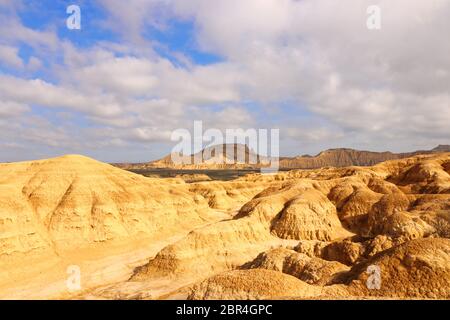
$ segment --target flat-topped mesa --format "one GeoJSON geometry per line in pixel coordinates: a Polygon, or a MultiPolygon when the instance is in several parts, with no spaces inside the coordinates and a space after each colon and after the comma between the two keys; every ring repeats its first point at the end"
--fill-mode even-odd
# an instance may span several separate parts
{"type": "Polygon", "coordinates": [[[351,149],[341,148],[343,149],[331,149],[321,152],[315,156],[304,156],[293,158],[282,159],[280,162],[280,167],[285,168],[311,169],[330,166],[335,167],[358,166],[368,166],[388,160],[401,158],[398,154],[394,154],[390,152],[378,152],[362,151],[351,149]]]}
{"type": "Polygon", "coordinates": [[[434,152],[450,152],[450,145],[441,145],[443,144],[439,145],[433,149],[431,150],[434,152]]]}
{"type": "Polygon", "coordinates": [[[141,165],[149,168],[163,168],[186,169],[226,169],[241,168],[241,169],[258,167],[270,165],[270,158],[259,154],[248,146],[243,144],[222,144],[220,145],[210,146],[192,155],[186,155],[173,153],[159,160],[144,164],[141,165]]]}

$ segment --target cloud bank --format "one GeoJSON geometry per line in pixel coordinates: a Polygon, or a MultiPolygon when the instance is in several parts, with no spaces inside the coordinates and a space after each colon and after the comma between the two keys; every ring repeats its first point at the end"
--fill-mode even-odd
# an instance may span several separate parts
{"type": "Polygon", "coordinates": [[[24,4],[2,0],[0,4],[0,18],[8,27],[0,30],[0,130],[1,162],[42,157],[69,152],[87,154],[106,161],[145,161],[171,151],[170,132],[178,128],[190,128],[195,120],[203,120],[206,126],[222,129],[235,127],[280,128],[282,140],[281,154],[315,153],[325,148],[339,146],[379,150],[404,151],[447,143],[450,136],[450,44],[447,33],[450,28],[450,0],[412,1],[350,0],[343,3],[331,0],[168,0],[140,1],[99,0],[91,7],[81,9],[85,19],[92,19],[81,33],[68,35],[63,32],[65,11],[36,28],[24,15],[30,8],[24,4]],[[382,29],[377,31],[366,29],[367,7],[374,4],[382,9],[382,29]],[[217,57],[213,62],[202,62],[202,53],[217,57]],[[94,33],[88,28],[97,28],[109,36],[94,33]],[[190,35],[180,40],[176,34],[190,35]]]}

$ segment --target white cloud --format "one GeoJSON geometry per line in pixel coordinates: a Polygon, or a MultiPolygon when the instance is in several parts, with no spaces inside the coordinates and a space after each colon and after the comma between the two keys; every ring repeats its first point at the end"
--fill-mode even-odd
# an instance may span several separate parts
{"type": "Polygon", "coordinates": [[[356,131],[374,138],[399,135],[409,136],[410,144],[421,134],[438,139],[450,136],[449,118],[450,48],[447,32],[450,28],[450,2],[445,0],[419,1],[376,1],[382,9],[382,29],[378,32],[372,32],[366,29],[366,8],[374,1],[350,1],[344,5],[339,2],[330,0],[276,1],[269,0],[239,1],[198,1],[173,1],[174,14],[193,17],[198,29],[198,40],[200,44],[227,58],[241,71],[247,90],[247,97],[261,102],[272,103],[286,99],[292,99],[312,112],[324,117],[348,131],[356,131]]]}
{"type": "Polygon", "coordinates": [[[14,102],[10,101],[1,101],[0,99],[0,117],[5,118],[12,117],[16,117],[25,113],[26,112],[30,111],[30,109],[27,105],[14,102]]]}
{"type": "Polygon", "coordinates": [[[19,69],[21,69],[25,66],[22,60],[18,54],[18,48],[10,46],[2,45],[0,45],[0,63],[4,66],[11,67],[19,69]]]}
{"type": "Polygon", "coordinates": [[[13,44],[24,43],[33,47],[38,48],[42,50],[56,50],[59,44],[58,42],[59,40],[56,34],[53,30],[35,30],[27,27],[22,24],[17,17],[13,16],[5,15],[0,12],[0,18],[2,22],[0,30],[0,40],[13,44]]]}
{"type": "MultiPolygon", "coordinates": [[[[366,29],[366,8],[375,2],[371,0],[349,0],[344,4],[334,0],[166,0],[144,1],[100,0],[110,15],[104,25],[123,36],[119,43],[101,42],[88,49],[80,49],[68,41],[60,41],[51,30],[38,31],[26,28],[13,18],[7,18],[0,34],[5,64],[20,68],[16,43],[28,43],[44,52],[55,52],[57,47],[64,62],[60,64],[55,61],[51,68],[55,81],[51,83],[41,79],[28,80],[0,74],[0,100],[23,106],[34,105],[80,113],[96,128],[83,129],[80,139],[107,146],[110,139],[116,146],[146,142],[167,141],[170,130],[191,126],[193,120],[204,120],[208,126],[222,128],[237,126],[248,127],[280,127],[288,140],[303,140],[305,148],[322,148],[332,141],[337,146],[362,146],[368,149],[411,149],[415,146],[445,142],[450,136],[450,68],[448,32],[450,28],[450,2],[446,0],[412,1],[406,0],[375,0],[382,10],[382,29],[375,32],[366,29]],[[152,39],[147,39],[142,35],[149,26],[163,30],[171,19],[191,19],[195,26],[197,46],[224,58],[222,62],[204,66],[195,64],[181,55],[186,67],[179,67],[154,52],[152,39]],[[292,122],[303,114],[314,119],[309,125],[306,121],[292,122]]],[[[40,56],[28,60],[28,67],[40,68],[40,56]]],[[[61,140],[60,144],[83,145],[84,141],[61,140]]]]}
{"type": "Polygon", "coordinates": [[[120,114],[120,106],[109,96],[88,96],[75,89],[63,87],[49,83],[40,79],[26,80],[10,76],[4,76],[0,75],[0,97],[21,103],[31,105],[35,105],[53,108],[67,108],[83,112],[94,115],[106,117],[114,116],[120,114]],[[16,88],[22,88],[19,90],[16,88]]]}

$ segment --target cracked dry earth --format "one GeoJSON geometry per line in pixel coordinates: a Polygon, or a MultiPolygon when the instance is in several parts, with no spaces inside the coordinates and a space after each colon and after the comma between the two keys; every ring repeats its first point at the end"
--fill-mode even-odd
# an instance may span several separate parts
{"type": "Polygon", "coordinates": [[[383,299],[391,298],[450,299],[450,152],[385,162],[372,167],[326,168],[315,170],[296,170],[270,175],[253,174],[228,182],[211,181],[187,183],[182,178],[164,179],[143,177],[82,156],[68,156],[47,160],[0,165],[0,298],[63,299],[383,299]],[[81,272],[81,291],[70,292],[66,286],[67,266],[78,265],[81,272]],[[382,280],[379,289],[368,289],[366,284],[370,275],[367,271],[370,266],[378,266],[382,280]]]}

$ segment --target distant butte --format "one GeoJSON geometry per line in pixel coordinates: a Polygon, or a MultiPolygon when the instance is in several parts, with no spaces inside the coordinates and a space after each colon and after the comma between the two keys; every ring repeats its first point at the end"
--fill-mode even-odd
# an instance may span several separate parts
{"type": "MultiPolygon", "coordinates": [[[[315,156],[306,155],[291,157],[280,157],[279,167],[283,170],[290,169],[316,169],[326,167],[367,166],[371,166],[389,160],[401,159],[423,154],[450,152],[450,145],[440,145],[435,148],[430,150],[421,150],[404,153],[402,153],[362,151],[348,148],[339,148],[329,149],[321,152],[315,156]]],[[[264,166],[259,160],[262,158],[256,154],[245,145],[235,144],[233,148],[235,151],[234,160],[225,150],[228,145],[222,145],[223,154],[227,155],[226,159],[231,159],[232,163],[226,164],[223,159],[210,154],[213,147],[206,148],[197,154],[184,157],[191,161],[192,164],[175,164],[170,154],[161,159],[145,163],[120,163],[112,164],[118,167],[129,170],[140,169],[175,169],[190,170],[195,169],[199,170],[204,169],[259,169],[264,166]],[[238,162],[236,158],[236,150],[244,151],[245,157],[245,162],[238,162]],[[204,157],[205,161],[194,165],[193,158],[201,155],[209,155],[204,157]],[[255,163],[249,163],[250,156],[257,157],[258,161],[255,163]]]]}

